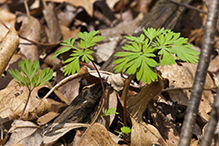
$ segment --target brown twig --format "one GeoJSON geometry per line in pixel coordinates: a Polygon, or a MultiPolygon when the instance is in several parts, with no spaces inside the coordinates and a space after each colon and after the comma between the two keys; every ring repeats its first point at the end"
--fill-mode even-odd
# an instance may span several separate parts
{"type": "Polygon", "coordinates": [[[180,2],[178,2],[174,0],[168,0],[171,2],[184,7],[197,11],[206,15],[207,15],[207,12],[204,11],[200,9],[190,5],[180,2]]]}
{"type": "Polygon", "coordinates": [[[192,136],[195,125],[198,112],[198,108],[200,103],[200,101],[204,87],[205,82],[211,54],[213,50],[214,38],[216,30],[216,26],[218,17],[218,8],[219,4],[218,0],[212,0],[210,5],[209,6],[206,24],[205,26],[205,30],[202,44],[200,57],[199,60],[195,77],[192,90],[190,99],[186,112],[185,119],[184,119],[180,137],[179,145],[177,146],[189,146],[192,136]]]}

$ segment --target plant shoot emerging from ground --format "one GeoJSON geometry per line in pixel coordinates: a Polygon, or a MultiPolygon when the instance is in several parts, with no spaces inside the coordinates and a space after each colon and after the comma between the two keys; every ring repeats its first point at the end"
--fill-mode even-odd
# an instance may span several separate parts
{"type": "Polygon", "coordinates": [[[117,64],[114,69],[118,72],[122,71],[122,73],[127,72],[130,76],[126,79],[127,81],[124,86],[122,95],[124,100],[123,118],[124,122],[124,126],[126,126],[126,101],[129,85],[135,74],[137,79],[138,80],[142,79],[143,82],[149,84],[153,81],[153,82],[158,78],[156,73],[155,68],[158,64],[154,58],[156,57],[155,53],[156,51],[160,58],[160,63],[163,67],[163,65],[171,65],[175,63],[175,60],[173,56],[174,54],[176,58],[187,62],[196,64],[199,58],[197,55],[200,53],[193,49],[192,50],[192,45],[187,42],[187,38],[180,37],[180,33],[175,33],[168,29],[163,28],[159,29],[148,28],[147,30],[143,29],[144,34],[141,34],[140,37],[130,36],[125,37],[128,39],[126,46],[121,47],[126,51],[122,52],[116,52],[115,56],[121,57],[112,63],[117,64]]]}
{"type": "Polygon", "coordinates": [[[39,70],[40,66],[38,61],[33,61],[33,64],[31,64],[31,61],[27,59],[24,59],[18,63],[19,68],[24,75],[22,75],[16,68],[15,71],[13,69],[9,70],[9,72],[12,76],[14,78],[18,81],[15,81],[19,84],[27,87],[29,91],[28,98],[25,105],[24,109],[20,117],[20,119],[21,119],[24,113],[28,103],[30,96],[31,93],[33,89],[39,86],[41,86],[47,84],[46,82],[50,80],[51,79],[53,75],[53,71],[50,69],[43,69],[40,74],[36,72],[39,70]]]}
{"type": "MultiPolygon", "coordinates": [[[[79,39],[80,37],[80,42],[76,44],[80,47],[79,48],[75,47],[74,44],[76,40],[76,38],[71,39],[71,38],[64,40],[62,44],[61,42],[61,45],[65,46],[55,53],[53,57],[50,58],[53,59],[59,55],[72,49],[72,53],[70,58],[64,61],[64,63],[69,63],[65,68],[63,72],[67,75],[74,74],[75,72],[79,73],[80,69],[80,60],[86,63],[85,65],[89,66],[88,65],[87,63],[91,62],[93,65],[98,74],[101,84],[102,85],[104,102],[103,103],[105,110],[106,108],[106,104],[105,89],[99,72],[94,62],[93,63],[94,59],[91,55],[94,51],[92,51],[93,47],[97,44],[96,43],[101,41],[104,39],[103,36],[96,36],[99,31],[93,31],[89,32],[79,32],[78,35],[79,39]]],[[[107,123],[107,128],[109,128],[108,125],[107,123]]]]}

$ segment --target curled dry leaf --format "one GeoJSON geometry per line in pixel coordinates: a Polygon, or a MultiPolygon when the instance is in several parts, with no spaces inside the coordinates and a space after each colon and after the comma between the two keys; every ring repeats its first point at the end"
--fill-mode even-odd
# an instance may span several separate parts
{"type": "Polygon", "coordinates": [[[80,140],[77,144],[79,146],[83,146],[87,145],[94,146],[120,146],[120,145],[113,141],[110,136],[109,132],[103,125],[96,123],[95,123],[90,127],[88,128],[84,136],[80,140]]]}
{"type": "Polygon", "coordinates": [[[5,70],[5,69],[9,62],[14,52],[18,47],[19,43],[19,37],[16,30],[15,31],[14,23],[14,21],[11,25],[11,26],[8,32],[4,38],[0,46],[0,75],[2,75],[5,70]]]}
{"type": "MultiPolygon", "coordinates": [[[[156,82],[152,82],[152,83],[148,85],[146,84],[136,96],[134,96],[128,97],[127,104],[127,109],[130,114],[130,116],[136,120],[137,122],[141,122],[143,121],[142,117],[143,113],[145,110],[150,99],[154,98],[158,93],[160,93],[164,86],[163,79],[159,78],[160,79],[156,82]]],[[[123,105],[124,102],[123,99],[120,99],[120,101],[123,105]]]]}
{"type": "Polygon", "coordinates": [[[41,135],[41,131],[40,127],[31,122],[27,121],[17,120],[15,120],[13,124],[12,122],[12,127],[10,128],[9,133],[11,133],[11,135],[8,142],[4,145],[6,146],[10,146],[14,144],[20,144],[26,146],[39,146],[42,142],[43,140],[41,135]]]}

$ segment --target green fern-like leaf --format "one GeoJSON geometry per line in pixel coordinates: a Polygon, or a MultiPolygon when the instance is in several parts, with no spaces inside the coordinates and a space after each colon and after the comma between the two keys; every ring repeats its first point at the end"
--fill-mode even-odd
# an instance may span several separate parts
{"type": "Polygon", "coordinates": [[[71,38],[65,40],[60,44],[65,46],[67,47],[64,47],[58,51],[56,51],[54,55],[50,58],[53,59],[58,56],[58,55],[68,51],[71,49],[73,49],[72,54],[70,55],[71,57],[65,61],[63,62],[65,63],[69,63],[66,67],[63,72],[67,75],[74,74],[76,71],[77,73],[80,71],[80,67],[79,63],[80,59],[84,62],[89,63],[89,62],[94,60],[92,56],[90,55],[94,52],[90,50],[93,49],[91,48],[97,44],[95,43],[102,41],[104,38],[101,36],[94,36],[100,31],[93,31],[89,32],[79,32],[78,35],[80,39],[80,42],[78,43],[79,49],[73,46],[74,42],[75,42],[76,38],[71,39],[71,38]]]}
{"type": "Polygon", "coordinates": [[[175,63],[174,57],[172,55],[176,55],[177,59],[180,59],[187,62],[196,64],[198,61],[198,52],[192,49],[190,44],[187,43],[187,39],[180,37],[180,33],[175,33],[168,29],[161,28],[161,29],[148,28],[147,30],[143,29],[145,36],[141,33],[140,37],[130,36],[126,37],[129,41],[122,47],[126,52],[117,52],[114,56],[121,57],[112,63],[114,64],[118,64],[114,67],[116,73],[122,71],[122,73],[126,72],[129,74],[135,74],[136,72],[136,77],[139,81],[141,78],[143,82],[147,82],[149,84],[157,79],[157,75],[154,69],[158,64],[153,58],[155,56],[154,51],[158,50],[158,55],[160,55],[160,65],[171,65],[175,63]]]}
{"type": "Polygon", "coordinates": [[[38,61],[33,61],[32,65],[31,62],[31,61],[27,59],[24,59],[18,63],[18,65],[21,71],[25,75],[23,75],[16,69],[15,68],[15,73],[13,69],[9,70],[9,72],[12,76],[13,77],[17,80],[16,82],[22,85],[26,86],[30,88],[31,83],[33,87],[34,88],[38,86],[42,86],[41,85],[45,84],[45,82],[50,80],[52,77],[53,71],[50,69],[44,69],[41,71],[41,75],[39,79],[39,74],[36,74],[36,73],[39,69],[40,68],[39,63],[38,61]]]}
{"type": "MultiPolygon", "coordinates": [[[[143,43],[139,41],[138,43],[136,42],[131,43],[131,45],[126,45],[122,47],[123,49],[129,51],[133,51],[131,52],[118,52],[114,55],[121,58],[113,62],[113,64],[117,64],[118,65],[114,68],[116,72],[118,72],[122,70],[123,74],[125,71],[129,74],[135,74],[136,72],[136,76],[138,80],[142,79],[143,82],[147,82],[149,84],[156,79],[157,79],[157,75],[154,70],[153,67],[157,66],[157,62],[151,57],[155,57],[155,54],[153,54],[154,49],[153,49],[150,47],[148,47],[147,43],[143,43]]],[[[137,40],[135,39],[134,39],[132,40],[137,40]]]]}

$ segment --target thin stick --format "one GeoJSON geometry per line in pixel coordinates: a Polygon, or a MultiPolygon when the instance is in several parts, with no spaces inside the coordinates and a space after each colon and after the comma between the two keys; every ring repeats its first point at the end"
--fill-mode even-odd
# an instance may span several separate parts
{"type": "Polygon", "coordinates": [[[26,9],[27,16],[30,16],[29,8],[27,2],[27,0],[24,0],[25,9],[26,9]]]}
{"type": "Polygon", "coordinates": [[[207,15],[207,12],[204,11],[195,7],[184,3],[178,2],[174,0],[169,0],[169,1],[178,5],[183,6],[190,9],[197,11],[206,15],[207,15]]]}
{"type": "Polygon", "coordinates": [[[87,69],[86,69],[82,67],[79,73],[74,74],[67,77],[62,80],[53,87],[43,98],[44,99],[45,99],[54,91],[59,87],[69,81],[73,79],[81,77],[88,74],[88,73],[87,69]]]}
{"type": "MultiPolygon", "coordinates": [[[[191,87],[175,87],[177,88],[172,88],[162,89],[162,92],[166,91],[170,91],[181,90],[188,90],[193,88],[191,87]]],[[[202,90],[210,90],[217,89],[217,87],[214,87],[210,88],[205,88],[202,90]]]]}

